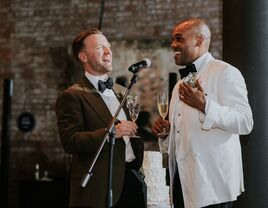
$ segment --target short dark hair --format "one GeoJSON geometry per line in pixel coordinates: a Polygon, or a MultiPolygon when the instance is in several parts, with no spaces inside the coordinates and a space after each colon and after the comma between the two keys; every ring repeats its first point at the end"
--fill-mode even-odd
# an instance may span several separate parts
{"type": "Polygon", "coordinates": [[[127,87],[127,81],[128,83],[127,77],[123,76],[120,76],[116,78],[116,83],[121,85],[125,87],[127,87]]]}
{"type": "Polygon", "coordinates": [[[101,34],[103,33],[99,30],[95,28],[90,28],[92,29],[89,29],[85,31],[79,33],[74,39],[72,45],[73,54],[75,58],[79,61],[79,56],[78,56],[80,51],[84,48],[84,40],[89,36],[93,34],[101,34]]]}

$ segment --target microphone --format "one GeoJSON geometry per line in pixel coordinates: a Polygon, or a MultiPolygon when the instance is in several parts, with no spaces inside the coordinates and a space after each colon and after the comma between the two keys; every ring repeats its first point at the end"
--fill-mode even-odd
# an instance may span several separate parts
{"type": "Polygon", "coordinates": [[[135,73],[139,72],[142,68],[147,68],[151,66],[151,61],[147,58],[144,59],[130,66],[128,69],[130,72],[135,73]]]}

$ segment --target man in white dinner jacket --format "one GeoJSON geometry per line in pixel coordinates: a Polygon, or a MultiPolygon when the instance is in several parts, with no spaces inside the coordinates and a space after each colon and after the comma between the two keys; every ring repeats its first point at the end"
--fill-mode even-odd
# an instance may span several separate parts
{"type": "Polygon", "coordinates": [[[174,27],[172,34],[173,39],[171,46],[174,52],[174,57],[176,64],[187,67],[180,70],[181,77],[186,76],[179,81],[174,87],[170,104],[169,117],[169,121],[160,119],[154,124],[152,129],[155,134],[162,132],[163,128],[170,129],[170,134],[159,139],[160,150],[163,152],[167,151],[169,155],[170,184],[171,194],[171,201],[174,207],[180,208],[184,207],[189,208],[209,207],[212,208],[229,208],[233,206],[233,203],[244,190],[243,173],[240,142],[239,135],[249,134],[253,127],[252,111],[248,102],[246,85],[243,77],[239,70],[233,66],[227,63],[216,59],[208,52],[211,38],[211,32],[204,20],[197,18],[191,18],[181,22],[174,27]]]}

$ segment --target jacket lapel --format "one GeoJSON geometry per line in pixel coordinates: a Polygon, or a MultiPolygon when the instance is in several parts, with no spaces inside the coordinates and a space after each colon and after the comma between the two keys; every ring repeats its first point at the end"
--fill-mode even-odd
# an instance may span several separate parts
{"type": "MultiPolygon", "coordinates": [[[[82,91],[83,96],[87,102],[91,107],[107,125],[109,125],[113,117],[112,116],[101,96],[97,90],[89,80],[85,77],[83,77],[79,84],[80,87],[83,92],[82,91]]],[[[122,86],[115,83],[113,89],[114,92],[119,102],[121,103],[125,92],[126,92],[126,88],[122,87],[122,86]]],[[[123,109],[129,121],[130,118],[129,113],[125,103],[124,102],[123,109]]]]}
{"type": "Polygon", "coordinates": [[[110,112],[102,98],[96,89],[90,81],[85,77],[80,81],[80,82],[83,92],[83,96],[87,102],[91,107],[91,108],[95,110],[96,114],[98,114],[100,118],[101,119],[107,124],[105,125],[109,125],[110,121],[112,120],[112,116],[110,112]]]}

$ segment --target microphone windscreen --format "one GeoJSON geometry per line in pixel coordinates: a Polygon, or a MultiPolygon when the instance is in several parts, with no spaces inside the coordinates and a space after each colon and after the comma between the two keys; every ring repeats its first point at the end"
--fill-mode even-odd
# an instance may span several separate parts
{"type": "Polygon", "coordinates": [[[147,64],[146,63],[147,67],[147,68],[151,66],[151,60],[147,58],[144,59],[144,60],[147,64]]]}

